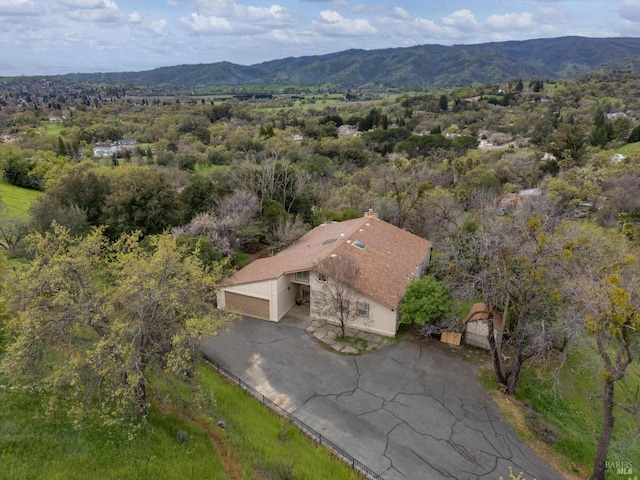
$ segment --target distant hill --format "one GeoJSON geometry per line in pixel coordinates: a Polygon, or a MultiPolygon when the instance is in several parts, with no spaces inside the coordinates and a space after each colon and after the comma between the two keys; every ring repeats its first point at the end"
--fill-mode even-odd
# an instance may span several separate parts
{"type": "Polygon", "coordinates": [[[229,62],[165,67],[147,71],[135,72],[82,74],[78,73],[62,76],[70,80],[84,82],[124,83],[167,88],[191,88],[253,84],[272,85],[333,86],[337,88],[354,88],[370,85],[390,88],[397,87],[405,88],[431,86],[450,87],[474,84],[499,83],[511,77],[527,80],[533,76],[556,79],[569,77],[595,69],[631,66],[636,69],[640,63],[640,38],[591,38],[571,36],[567,37],[452,46],[426,45],[404,48],[369,50],[349,50],[326,55],[279,59],[249,66],[237,65],[229,62]]]}

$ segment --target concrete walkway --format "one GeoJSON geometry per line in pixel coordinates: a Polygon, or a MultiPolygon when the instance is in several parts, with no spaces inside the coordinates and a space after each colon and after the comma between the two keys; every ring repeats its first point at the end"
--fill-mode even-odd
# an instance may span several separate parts
{"type": "Polygon", "coordinates": [[[202,344],[203,352],[259,391],[306,423],[386,479],[460,479],[509,479],[509,465],[517,473],[523,471],[525,479],[558,480],[562,478],[521,441],[479,383],[475,367],[435,349],[403,341],[365,355],[341,355],[324,348],[306,330],[308,323],[294,319],[284,325],[246,318],[217,337],[202,344]]]}

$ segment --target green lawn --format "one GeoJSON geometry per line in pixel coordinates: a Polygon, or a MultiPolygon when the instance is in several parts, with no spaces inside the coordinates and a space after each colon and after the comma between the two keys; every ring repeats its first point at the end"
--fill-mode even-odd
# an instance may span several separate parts
{"type": "Polygon", "coordinates": [[[50,417],[44,416],[41,393],[11,390],[6,379],[0,379],[0,480],[21,479],[73,480],[86,478],[151,480],[162,479],[254,479],[259,480],[292,478],[301,479],[354,479],[362,478],[341,462],[334,459],[326,449],[317,446],[290,424],[274,414],[245,392],[221,377],[206,366],[200,366],[204,387],[215,393],[215,405],[209,412],[197,413],[188,408],[159,407],[157,401],[152,409],[147,426],[136,433],[126,427],[108,429],[93,424],[78,430],[61,415],[50,417]],[[227,424],[225,430],[216,425],[221,419],[227,424]]]}
{"type": "Polygon", "coordinates": [[[9,216],[17,216],[26,214],[31,205],[32,205],[43,192],[14,186],[9,184],[4,181],[0,181],[0,204],[3,208],[0,211],[0,216],[4,215],[9,216]]]}
{"type": "Polygon", "coordinates": [[[640,142],[634,142],[636,143],[631,143],[615,149],[615,152],[622,154],[626,156],[640,157],[640,142]]]}
{"type": "Polygon", "coordinates": [[[40,127],[38,127],[38,132],[47,135],[56,136],[56,137],[60,135],[65,127],[64,127],[62,122],[52,122],[48,121],[42,121],[40,127]]]}

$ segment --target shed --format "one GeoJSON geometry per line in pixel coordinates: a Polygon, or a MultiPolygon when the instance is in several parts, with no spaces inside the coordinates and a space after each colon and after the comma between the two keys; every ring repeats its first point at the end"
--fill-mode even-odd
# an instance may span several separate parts
{"type": "Polygon", "coordinates": [[[489,319],[493,318],[494,336],[496,343],[500,343],[502,337],[503,319],[498,309],[494,307],[490,309],[486,303],[478,302],[473,305],[466,320],[466,330],[465,341],[467,344],[486,349],[490,349],[488,337],[489,333],[489,319]]]}

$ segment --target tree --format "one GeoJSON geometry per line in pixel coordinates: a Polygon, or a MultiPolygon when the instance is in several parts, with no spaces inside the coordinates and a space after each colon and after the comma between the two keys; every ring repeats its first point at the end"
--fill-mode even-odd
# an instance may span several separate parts
{"type": "Polygon", "coordinates": [[[190,221],[196,214],[205,212],[213,208],[216,200],[220,193],[220,188],[217,182],[200,175],[191,178],[189,182],[184,189],[179,195],[178,199],[182,207],[182,218],[184,222],[190,221]]]}
{"type": "Polygon", "coordinates": [[[461,297],[474,300],[480,297],[491,309],[495,307],[503,314],[503,341],[495,342],[493,321],[490,317],[488,341],[492,352],[494,371],[497,380],[506,393],[512,394],[517,390],[522,369],[528,361],[546,358],[557,346],[562,347],[570,338],[558,313],[561,298],[554,286],[556,282],[554,266],[556,261],[555,249],[550,240],[558,220],[552,205],[545,203],[544,199],[531,200],[513,212],[513,216],[498,216],[495,212],[495,204],[484,198],[482,202],[486,207],[449,238],[446,246],[447,256],[443,263],[449,280],[461,297]]]}
{"type": "Polygon", "coordinates": [[[314,270],[325,276],[325,282],[319,282],[320,289],[314,296],[312,308],[316,309],[318,314],[329,321],[338,321],[341,328],[341,336],[345,337],[347,327],[358,319],[358,294],[354,287],[357,283],[360,273],[359,267],[348,257],[344,258],[335,256],[327,258],[318,264],[314,266],[314,270]]]}
{"type": "Polygon", "coordinates": [[[175,225],[179,219],[177,195],[163,172],[154,169],[143,167],[128,167],[118,170],[118,175],[111,183],[111,192],[105,200],[104,219],[102,223],[108,226],[107,232],[111,238],[115,238],[124,233],[128,233],[138,230],[144,235],[149,235],[161,233],[175,225]]]}
{"type": "Polygon", "coordinates": [[[111,245],[100,229],[94,229],[85,237],[73,237],[68,230],[56,225],[52,233],[31,235],[27,242],[34,259],[26,270],[16,272],[10,283],[10,308],[14,316],[7,327],[9,342],[0,369],[18,382],[41,387],[51,404],[63,408],[78,419],[90,412],[108,422],[144,417],[148,413],[148,389],[168,374],[183,379],[192,374],[191,365],[197,357],[199,340],[213,335],[232,318],[215,307],[215,297],[221,274],[220,263],[205,270],[197,257],[178,245],[170,235],[151,237],[148,249],[140,245],[138,234],[125,235],[111,245]]]}
{"type": "Polygon", "coordinates": [[[440,110],[445,111],[449,110],[448,109],[448,99],[447,95],[443,94],[442,94],[439,99],[439,106],[440,110]]]}
{"type": "Polygon", "coordinates": [[[293,216],[288,214],[288,216],[280,218],[276,224],[266,235],[266,241],[272,250],[280,250],[286,248],[297,240],[308,231],[309,227],[305,224],[299,215],[293,216]]]}
{"type": "Polygon", "coordinates": [[[10,253],[16,253],[19,247],[21,240],[27,235],[27,220],[20,217],[3,217],[0,223],[0,247],[10,253]]]}
{"type": "Polygon", "coordinates": [[[255,233],[253,229],[255,225],[254,217],[259,209],[258,199],[250,193],[242,190],[238,190],[231,194],[217,201],[217,212],[212,212],[199,213],[188,223],[179,227],[175,227],[171,231],[173,235],[178,237],[183,235],[204,236],[208,237],[217,251],[227,255],[233,255],[242,245],[243,241],[250,237],[255,233]]]}
{"type": "Polygon", "coordinates": [[[0,146],[0,169],[5,179],[12,185],[33,189],[34,185],[29,175],[32,168],[29,161],[25,158],[25,154],[22,149],[11,144],[0,146]]]}
{"type": "Polygon", "coordinates": [[[627,143],[632,143],[639,142],[640,140],[640,125],[637,125],[632,131],[628,139],[627,138],[627,143]]]}
{"type": "Polygon", "coordinates": [[[401,323],[408,324],[424,325],[428,323],[433,323],[439,321],[451,310],[452,304],[452,299],[451,292],[448,286],[438,280],[432,275],[428,275],[423,278],[412,282],[408,285],[402,302],[399,308],[399,312],[401,316],[401,323]]]}
{"type": "Polygon", "coordinates": [[[594,342],[601,361],[601,375],[603,423],[598,442],[591,479],[604,480],[606,472],[606,459],[614,428],[616,406],[636,415],[640,412],[640,406],[622,405],[615,400],[615,387],[626,375],[627,369],[640,349],[640,290],[638,286],[637,252],[631,250],[629,244],[621,235],[608,233],[593,225],[578,225],[572,227],[572,232],[567,238],[563,252],[563,264],[568,274],[563,286],[563,291],[571,308],[570,312],[580,320],[583,328],[594,342]]]}

